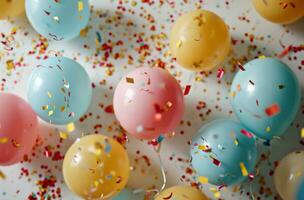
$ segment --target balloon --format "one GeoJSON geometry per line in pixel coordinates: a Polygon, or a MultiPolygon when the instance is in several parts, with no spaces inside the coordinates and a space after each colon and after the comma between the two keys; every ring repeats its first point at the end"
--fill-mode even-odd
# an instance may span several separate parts
{"type": "MultiPolygon", "coordinates": [[[[274,177],[274,181],[276,189],[280,195],[284,200],[295,200],[297,192],[302,190],[299,190],[301,182],[304,180],[304,151],[300,151],[298,152],[294,152],[289,154],[280,161],[279,164],[275,170],[274,177]]],[[[300,194],[300,195],[304,195],[304,194],[300,194]]]]}
{"type": "Polygon", "coordinates": [[[38,123],[37,116],[29,105],[22,99],[12,94],[4,93],[0,93],[0,157],[0,166],[5,166],[14,164],[22,160],[24,155],[30,153],[33,147],[38,136],[38,123]]]}
{"type": "Polygon", "coordinates": [[[211,70],[222,62],[230,51],[231,40],[227,25],[225,23],[220,17],[211,11],[203,10],[196,10],[182,16],[176,21],[171,32],[170,41],[170,48],[173,55],[177,60],[178,63],[189,70],[198,71],[206,71],[211,70]]]}
{"type": "Polygon", "coordinates": [[[103,197],[104,200],[115,196],[118,192],[124,188],[128,180],[130,169],[129,171],[130,166],[127,152],[116,140],[102,135],[89,135],[78,140],[70,147],[65,156],[63,164],[63,174],[65,182],[70,190],[84,199],[95,199],[103,197]]]}
{"type": "Polygon", "coordinates": [[[254,138],[253,138],[251,133],[246,130],[242,125],[231,120],[224,119],[211,122],[201,128],[196,136],[192,139],[191,152],[192,159],[191,164],[198,174],[203,180],[208,180],[209,183],[220,186],[223,185],[234,185],[242,182],[254,169],[257,157],[257,149],[254,138]]]}
{"type": "Polygon", "coordinates": [[[296,200],[303,200],[304,198],[304,180],[303,177],[300,185],[298,189],[297,196],[296,200]]]}
{"type": "Polygon", "coordinates": [[[77,62],[68,58],[62,57],[54,57],[46,60],[33,71],[29,79],[27,95],[30,103],[35,112],[44,120],[54,124],[66,124],[78,120],[87,110],[90,104],[92,95],[92,90],[90,80],[84,68],[77,62]]]}
{"type": "Polygon", "coordinates": [[[204,193],[203,193],[199,190],[189,186],[176,186],[169,188],[160,193],[158,196],[156,196],[155,200],[162,200],[166,199],[171,200],[208,200],[204,193]]]}
{"type": "Polygon", "coordinates": [[[302,17],[304,16],[304,1],[302,0],[279,0],[281,1],[275,0],[252,0],[254,6],[257,12],[264,18],[274,23],[284,24],[288,24],[296,21],[302,17]]]}
{"type": "Polygon", "coordinates": [[[29,20],[34,29],[40,34],[47,38],[49,38],[57,41],[64,40],[69,40],[74,38],[78,36],[81,30],[85,28],[89,21],[90,15],[90,11],[89,4],[88,0],[63,0],[57,1],[53,0],[49,1],[43,0],[26,0],[26,13],[29,20]]]}
{"type": "Polygon", "coordinates": [[[170,75],[168,71],[160,68],[155,68],[143,67],[134,70],[122,78],[115,91],[114,98],[114,110],[118,120],[124,129],[138,138],[145,139],[153,139],[162,134],[172,131],[180,122],[182,118],[184,110],[184,105],[183,94],[179,84],[174,77],[170,75]]]}
{"type": "Polygon", "coordinates": [[[24,11],[24,0],[0,0],[0,20],[5,18],[8,17],[17,17],[21,15],[24,11]]]}
{"type": "Polygon", "coordinates": [[[299,82],[296,76],[288,66],[282,62],[274,58],[265,58],[261,59],[256,59],[248,63],[244,67],[245,71],[239,71],[235,76],[232,84],[231,93],[232,98],[231,102],[234,110],[241,123],[258,136],[264,139],[272,139],[273,137],[282,135],[294,119],[300,105],[301,92],[299,82]]]}
{"type": "Polygon", "coordinates": [[[111,199],[114,200],[146,200],[145,197],[145,193],[141,192],[142,193],[134,193],[134,190],[126,188],[122,190],[118,195],[111,199]]]}

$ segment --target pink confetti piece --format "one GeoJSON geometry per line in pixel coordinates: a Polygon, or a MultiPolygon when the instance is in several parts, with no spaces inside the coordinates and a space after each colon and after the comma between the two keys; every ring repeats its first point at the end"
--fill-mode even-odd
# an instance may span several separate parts
{"type": "Polygon", "coordinates": [[[251,133],[248,131],[244,129],[243,130],[242,128],[241,133],[249,138],[252,138],[253,137],[252,133],[251,133]]]}
{"type": "Polygon", "coordinates": [[[218,69],[217,73],[217,77],[218,79],[222,79],[223,75],[224,77],[225,70],[223,68],[219,68],[221,69],[218,69]]]}

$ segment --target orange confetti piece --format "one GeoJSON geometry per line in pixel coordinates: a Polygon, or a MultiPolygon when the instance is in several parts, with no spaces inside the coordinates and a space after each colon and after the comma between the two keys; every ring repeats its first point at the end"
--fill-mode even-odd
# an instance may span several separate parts
{"type": "Polygon", "coordinates": [[[5,137],[1,138],[0,139],[0,144],[4,144],[8,142],[9,138],[5,137]]]}
{"type": "Polygon", "coordinates": [[[273,104],[271,105],[265,109],[265,113],[270,117],[271,117],[278,114],[280,111],[280,106],[277,104],[273,104]]]}
{"type": "Polygon", "coordinates": [[[13,62],[13,60],[7,60],[6,63],[6,69],[9,71],[13,70],[15,66],[13,62]]]}
{"type": "Polygon", "coordinates": [[[1,171],[0,172],[0,179],[2,179],[2,180],[6,179],[6,178],[5,174],[1,171]]]}
{"type": "Polygon", "coordinates": [[[17,148],[19,148],[21,146],[17,141],[13,139],[12,142],[13,146],[17,148]]]}

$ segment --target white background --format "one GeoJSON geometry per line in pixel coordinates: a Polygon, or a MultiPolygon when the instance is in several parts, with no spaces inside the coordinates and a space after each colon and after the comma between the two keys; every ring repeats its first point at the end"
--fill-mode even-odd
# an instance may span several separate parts
{"type": "MultiPolygon", "coordinates": [[[[54,55],[55,50],[65,56],[75,58],[85,67],[92,80],[97,86],[94,90],[92,104],[89,110],[93,115],[83,123],[76,122],[77,131],[70,134],[70,138],[64,141],[61,148],[57,149],[64,153],[72,142],[83,133],[94,133],[94,125],[103,124],[99,132],[110,136],[118,135],[120,130],[113,114],[106,113],[97,105],[102,104],[106,106],[112,103],[113,89],[124,74],[136,67],[153,65],[153,60],[161,59],[181,83],[183,88],[188,84],[192,85],[190,94],[185,97],[186,103],[186,112],[184,118],[184,123],[177,128],[175,137],[164,140],[162,146],[161,154],[167,174],[168,186],[180,184],[188,184],[196,174],[186,174],[189,156],[189,147],[188,142],[201,126],[212,120],[225,117],[234,118],[234,114],[229,114],[231,107],[229,101],[229,88],[234,73],[230,72],[237,60],[244,64],[243,58],[251,59],[260,55],[273,56],[283,50],[280,44],[299,46],[304,43],[304,23],[303,19],[292,25],[282,26],[269,23],[260,17],[254,10],[249,0],[210,0],[206,1],[182,0],[167,0],[160,6],[161,1],[155,0],[153,6],[138,0],[130,1],[123,0],[123,7],[135,13],[118,11],[119,0],[92,0],[92,15],[90,23],[91,27],[86,37],[82,37],[66,42],[50,42],[46,52],[39,56],[54,55]],[[200,74],[194,74],[181,68],[167,54],[168,39],[162,37],[152,40],[151,35],[158,35],[162,33],[169,36],[172,19],[176,19],[178,15],[195,9],[198,5],[211,10],[222,16],[230,28],[233,39],[237,40],[237,45],[233,46],[232,53],[220,67],[224,68],[226,72],[222,80],[218,82],[216,69],[207,77],[200,74]],[[93,68],[94,64],[101,62],[104,52],[94,57],[96,47],[96,30],[102,34],[103,42],[113,41],[113,52],[125,53],[125,57],[115,60],[111,55],[108,62],[115,66],[110,69],[99,67],[93,68]],[[145,44],[149,44],[151,55],[147,56],[143,62],[139,62],[139,55],[136,49],[140,46],[132,35],[141,33],[145,44]],[[195,109],[199,101],[204,101],[208,107],[201,110],[195,109]],[[155,23],[149,21],[140,14],[153,16],[155,23]],[[251,43],[245,33],[252,34],[255,41],[251,43]],[[131,55],[134,59],[132,64],[128,63],[127,55],[131,55]],[[121,47],[114,44],[119,40],[125,41],[121,47]],[[154,48],[159,45],[163,45],[161,53],[154,48]],[[156,25],[156,31],[149,31],[152,25],[156,25]],[[102,80],[106,80],[106,84],[98,85],[102,80]],[[258,49],[252,50],[251,45],[256,45],[258,49]],[[113,74],[109,76],[108,70],[113,70],[113,74]],[[137,6],[132,6],[132,2],[136,2],[137,6]],[[199,117],[202,112],[205,117],[199,117]],[[209,108],[211,113],[206,115],[209,108]],[[90,47],[85,49],[84,44],[90,47]],[[98,121],[96,115],[101,117],[98,121]],[[182,179],[183,174],[186,178],[182,179]]],[[[20,164],[9,167],[0,167],[0,169],[6,176],[6,180],[0,180],[0,200],[26,199],[32,192],[36,193],[39,189],[36,183],[40,179],[38,173],[43,177],[52,175],[56,177],[56,187],[62,188],[62,199],[72,200],[77,198],[71,194],[63,183],[61,172],[61,161],[54,161],[43,155],[45,145],[50,145],[56,149],[59,139],[58,129],[43,123],[41,127],[41,135],[44,139],[44,143],[36,149],[35,154],[30,163],[20,164]],[[22,166],[29,170],[30,176],[20,176],[22,166]],[[51,172],[41,169],[42,164],[51,167],[51,172]]],[[[29,74],[40,61],[37,61],[38,51],[33,55],[28,54],[38,42],[39,37],[30,26],[23,15],[19,20],[0,21],[0,32],[8,35],[13,27],[17,27],[16,40],[13,51],[6,51],[0,43],[0,78],[6,78],[4,91],[12,92],[26,98],[26,85],[29,74]],[[6,69],[6,61],[10,59],[18,60],[23,57],[22,67],[17,67],[9,74],[6,69]]],[[[221,189],[222,199],[251,199],[246,193],[251,192],[261,199],[273,199],[276,194],[270,173],[274,168],[274,163],[291,151],[304,149],[300,142],[300,128],[304,125],[302,111],[303,109],[303,99],[301,108],[293,126],[287,130],[285,135],[280,139],[272,141],[271,147],[267,147],[262,144],[259,145],[259,153],[267,155],[267,160],[260,160],[257,168],[258,174],[252,183],[246,182],[240,186],[221,189]],[[260,193],[262,187],[271,192],[260,193]]],[[[132,173],[129,186],[135,188],[149,188],[153,186],[160,187],[162,183],[159,164],[157,158],[152,149],[145,141],[138,141],[130,136],[127,145],[130,158],[135,169],[132,173]],[[153,164],[149,168],[141,155],[147,155],[153,164]],[[136,150],[140,150],[140,154],[136,154],[136,150]]],[[[304,53],[291,54],[290,58],[296,55],[298,60],[290,59],[287,55],[284,60],[296,73],[301,82],[302,88],[304,84],[304,69],[300,70],[301,62],[304,58],[304,53]]],[[[203,185],[202,188],[206,194],[214,198],[209,185],[203,185]]],[[[63,130],[66,127],[56,127],[63,130]]]]}

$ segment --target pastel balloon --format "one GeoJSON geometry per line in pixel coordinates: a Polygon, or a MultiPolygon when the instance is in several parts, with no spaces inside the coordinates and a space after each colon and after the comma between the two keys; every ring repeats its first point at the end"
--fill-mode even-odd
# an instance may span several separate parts
{"type": "MultiPolygon", "coordinates": [[[[298,196],[299,197],[304,196],[299,192],[303,191],[303,187],[304,186],[300,187],[302,182],[304,179],[304,151],[297,151],[299,152],[294,152],[289,154],[280,161],[279,164],[275,170],[274,177],[274,181],[276,189],[279,194],[283,199],[284,200],[296,200],[298,196]]],[[[298,200],[302,200],[301,198],[298,200]]]]}
{"type": "Polygon", "coordinates": [[[57,41],[64,40],[69,40],[79,36],[80,31],[86,27],[89,21],[90,15],[90,11],[89,4],[88,0],[63,0],[57,1],[53,0],[49,1],[43,0],[26,0],[26,13],[29,20],[34,29],[40,34],[47,38],[49,38],[57,41]]]}
{"type": "Polygon", "coordinates": [[[296,200],[303,200],[304,198],[304,180],[303,177],[299,187],[298,188],[296,196],[296,200]]]}
{"type": "Polygon", "coordinates": [[[279,0],[281,1],[275,0],[252,0],[252,2],[257,12],[265,19],[274,23],[283,24],[288,24],[294,22],[298,20],[302,17],[304,16],[304,1],[302,0],[279,0]]]}
{"type": "Polygon", "coordinates": [[[208,200],[208,199],[204,193],[197,189],[189,186],[176,186],[169,188],[160,193],[158,196],[156,196],[155,200],[162,200],[166,199],[179,200],[208,200]]]}
{"type": "Polygon", "coordinates": [[[99,199],[97,198],[108,199],[113,197],[123,189],[127,183],[130,171],[130,167],[128,155],[125,149],[114,139],[101,135],[89,135],[79,139],[70,147],[65,156],[63,164],[63,175],[66,184],[70,190],[79,196],[85,199],[99,199]]]}
{"type": "Polygon", "coordinates": [[[283,134],[293,121],[299,108],[300,104],[301,92],[299,82],[296,76],[288,66],[279,60],[274,58],[264,58],[262,59],[256,59],[244,65],[244,71],[239,71],[234,78],[231,89],[231,102],[234,110],[241,123],[260,138],[267,139],[271,139],[275,136],[279,136],[283,134]]]}
{"type": "Polygon", "coordinates": [[[33,71],[29,79],[27,94],[29,102],[37,114],[44,120],[53,124],[58,124],[62,125],[74,122],[80,118],[87,110],[90,104],[92,95],[92,90],[89,77],[84,68],[77,62],[68,58],[62,57],[52,57],[45,60],[33,71]]]}
{"type": "Polygon", "coordinates": [[[191,164],[199,176],[213,185],[234,185],[240,183],[246,179],[249,174],[253,172],[256,163],[257,155],[257,148],[252,134],[245,129],[242,125],[231,120],[221,119],[222,120],[217,120],[207,124],[200,129],[197,135],[192,139],[191,152],[192,159],[191,164]]]}
{"type": "Polygon", "coordinates": [[[160,135],[173,131],[179,124],[182,118],[184,110],[184,103],[182,90],[176,79],[165,70],[160,68],[141,67],[134,70],[123,77],[116,88],[114,96],[114,108],[115,114],[122,127],[131,134],[138,138],[145,139],[152,139],[156,138],[160,135]]]}
{"type": "Polygon", "coordinates": [[[122,190],[118,195],[111,199],[114,200],[146,200],[145,197],[145,193],[143,192],[138,193],[134,192],[134,190],[127,188],[126,188],[122,190]]]}
{"type": "Polygon", "coordinates": [[[24,0],[0,0],[0,20],[9,17],[17,17],[21,15],[24,11],[24,0]]]}
{"type": "Polygon", "coordinates": [[[38,136],[38,121],[37,117],[35,113],[32,109],[24,100],[19,97],[12,94],[0,92],[0,97],[0,159],[0,166],[12,165],[21,161],[26,154],[30,153],[33,147],[38,136]]]}
{"type": "Polygon", "coordinates": [[[170,39],[170,47],[172,54],[180,65],[192,71],[209,71],[216,67],[223,61],[230,51],[231,41],[230,34],[227,26],[223,20],[219,16],[212,12],[207,10],[196,10],[183,15],[175,23],[172,29],[170,39]]]}

